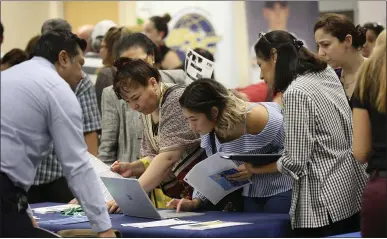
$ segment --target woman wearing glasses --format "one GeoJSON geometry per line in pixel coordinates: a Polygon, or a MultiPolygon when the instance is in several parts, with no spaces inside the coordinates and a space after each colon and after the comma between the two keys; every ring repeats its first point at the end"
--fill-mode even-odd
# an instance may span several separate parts
{"type": "MultiPolygon", "coordinates": [[[[141,159],[131,163],[127,162],[119,162],[112,165],[112,170],[126,177],[138,176],[140,184],[146,192],[150,192],[161,184],[164,194],[172,198],[191,198],[193,189],[183,180],[186,174],[192,167],[205,158],[205,152],[200,147],[200,135],[191,131],[185,119],[178,101],[184,90],[184,86],[164,83],[158,70],[154,67],[147,63],[140,57],[140,59],[125,58],[121,58],[116,62],[117,72],[113,84],[113,88],[118,98],[122,98],[129,105],[131,109],[140,113],[142,124],[144,127],[141,146],[141,159]]],[[[115,211],[119,208],[114,201],[110,201],[108,206],[110,213],[115,211]]]]}
{"type": "Polygon", "coordinates": [[[364,61],[361,51],[363,46],[366,42],[365,29],[360,26],[355,27],[354,25],[345,15],[333,14],[326,14],[318,20],[314,27],[315,40],[316,40],[319,56],[323,58],[330,66],[334,68],[341,81],[348,99],[350,101],[354,90],[356,77],[355,76],[357,71],[364,61]]]}
{"type": "Polygon", "coordinates": [[[334,70],[321,59],[305,48],[301,42],[285,31],[274,31],[261,36],[255,47],[258,64],[261,68],[261,78],[273,87],[274,91],[283,93],[285,135],[284,152],[275,167],[264,166],[255,168],[247,163],[247,169],[254,173],[261,174],[280,172],[292,177],[293,181],[292,207],[290,211],[292,227],[296,237],[322,237],[359,230],[359,215],[362,193],[367,179],[367,175],[359,163],[354,160],[352,149],[352,125],[351,110],[340,82],[334,70]]]}
{"type": "MultiPolygon", "coordinates": [[[[136,162],[141,166],[147,166],[150,162],[145,158],[139,161],[140,155],[140,148],[143,131],[143,126],[141,122],[140,113],[132,109],[124,100],[120,100],[115,93],[113,87],[109,86],[103,90],[102,97],[101,111],[102,115],[102,131],[101,140],[98,157],[107,164],[111,164],[118,159],[121,162],[136,162]]],[[[115,46],[114,52],[119,56],[142,60],[150,64],[154,64],[155,52],[156,46],[148,37],[141,33],[124,33],[115,46]]],[[[163,82],[168,83],[186,84],[185,80],[186,78],[183,70],[168,70],[164,71],[159,71],[163,82]]],[[[169,200],[158,188],[152,192],[152,198],[155,202],[155,206],[160,208],[164,207],[169,200]]],[[[114,69],[114,74],[116,73],[116,69],[114,69]]],[[[140,174],[132,176],[140,176],[140,174]]]]}
{"type": "Polygon", "coordinates": [[[124,34],[130,34],[129,30],[124,27],[113,27],[108,30],[103,39],[100,46],[100,51],[99,53],[102,59],[102,62],[105,67],[101,69],[101,70],[98,74],[95,85],[96,94],[99,111],[101,112],[101,101],[102,93],[103,89],[113,84],[113,80],[115,72],[113,65],[113,61],[118,57],[114,51],[113,47],[119,40],[124,34]]]}

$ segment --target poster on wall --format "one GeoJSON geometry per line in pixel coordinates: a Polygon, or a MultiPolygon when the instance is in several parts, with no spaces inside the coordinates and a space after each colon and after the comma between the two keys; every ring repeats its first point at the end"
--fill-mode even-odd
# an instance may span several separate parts
{"type": "Polygon", "coordinates": [[[312,51],[316,51],[313,28],[315,23],[320,15],[317,1],[245,1],[249,50],[251,62],[249,73],[250,82],[253,83],[260,81],[260,70],[257,64],[254,50],[254,46],[258,39],[259,32],[264,32],[266,33],[275,30],[283,30],[287,31],[293,35],[299,40],[304,41],[304,46],[312,51]]]}
{"type": "Polygon", "coordinates": [[[235,60],[238,50],[235,46],[235,38],[233,5],[233,1],[137,1],[136,6],[136,12],[138,17],[143,21],[152,16],[162,16],[167,13],[172,17],[168,24],[169,28],[169,33],[165,40],[165,44],[177,52],[183,63],[188,49],[203,48],[212,53],[215,59],[214,64],[214,72],[216,72],[216,79],[230,88],[235,88],[237,84],[238,70],[235,66],[235,60]]]}

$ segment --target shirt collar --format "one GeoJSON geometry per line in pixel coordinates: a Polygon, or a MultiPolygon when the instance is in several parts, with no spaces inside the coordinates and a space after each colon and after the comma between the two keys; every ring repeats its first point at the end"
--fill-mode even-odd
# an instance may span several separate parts
{"type": "Polygon", "coordinates": [[[56,67],[53,65],[55,64],[53,64],[45,58],[41,57],[34,56],[36,57],[34,57],[30,60],[35,61],[40,62],[38,63],[52,68],[56,71],[56,67]]]}

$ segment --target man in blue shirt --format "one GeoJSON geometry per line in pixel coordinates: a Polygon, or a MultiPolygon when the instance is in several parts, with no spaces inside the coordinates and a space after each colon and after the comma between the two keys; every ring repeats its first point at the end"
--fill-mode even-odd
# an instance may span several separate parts
{"type": "Polygon", "coordinates": [[[5,71],[1,72],[1,161],[1,213],[3,218],[0,230],[0,237],[32,237],[33,233],[33,224],[32,213],[27,204],[27,192],[34,180],[37,166],[48,155],[51,142],[55,144],[57,155],[70,188],[78,200],[89,219],[92,229],[102,237],[115,237],[111,227],[111,223],[97,178],[89,159],[83,133],[81,108],[73,91],[83,77],[82,68],[84,61],[82,51],[86,46],[86,42],[68,31],[51,31],[41,36],[35,48],[35,57],[5,71]]]}
{"type": "MultiPolygon", "coordinates": [[[[55,148],[52,144],[49,155],[42,160],[37,169],[35,179],[33,184],[29,190],[28,195],[28,203],[51,202],[61,202],[67,203],[74,198],[73,194],[69,188],[60,163],[57,158],[55,148]]],[[[101,129],[100,114],[98,107],[95,89],[93,84],[88,75],[84,73],[84,77],[78,84],[74,92],[80,104],[82,110],[83,128],[85,141],[89,152],[95,156],[98,154],[98,137],[97,132],[101,129]]],[[[48,19],[43,24],[41,30],[42,35],[50,31],[72,31],[72,26],[65,20],[60,18],[48,19]]]]}

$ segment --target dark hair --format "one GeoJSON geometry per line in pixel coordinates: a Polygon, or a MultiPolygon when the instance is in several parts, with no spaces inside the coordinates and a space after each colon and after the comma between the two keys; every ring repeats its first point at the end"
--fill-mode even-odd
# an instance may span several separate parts
{"type": "Polygon", "coordinates": [[[288,6],[288,2],[286,1],[265,1],[265,5],[264,3],[265,8],[274,8],[274,5],[277,3],[281,5],[282,7],[286,7],[288,6]]]}
{"type": "Polygon", "coordinates": [[[230,90],[229,90],[220,83],[211,79],[203,78],[195,81],[186,87],[186,88],[179,100],[181,107],[197,113],[204,113],[209,120],[214,120],[212,113],[212,108],[216,107],[219,112],[217,116],[215,130],[217,135],[223,138],[227,138],[230,133],[234,131],[236,126],[243,121],[245,113],[247,109],[245,100],[241,98],[230,90]]]}
{"type": "Polygon", "coordinates": [[[123,35],[119,42],[117,43],[116,48],[117,56],[119,57],[122,53],[130,48],[135,47],[139,47],[148,55],[153,55],[155,58],[155,62],[159,62],[156,60],[160,58],[157,50],[157,46],[144,34],[140,33],[134,33],[132,34],[127,34],[123,35]]]}
{"type": "MultiPolygon", "coordinates": [[[[213,54],[208,51],[208,50],[201,48],[195,48],[194,51],[195,52],[207,59],[213,62],[215,61],[213,54]]],[[[211,79],[215,79],[215,72],[213,72],[211,76],[211,79]]],[[[185,69],[184,69],[185,71],[187,70],[185,69]]]]}
{"type": "Polygon", "coordinates": [[[322,28],[326,32],[337,38],[341,42],[343,42],[348,34],[352,36],[352,46],[356,49],[361,49],[366,42],[366,29],[359,25],[355,27],[355,25],[344,15],[332,13],[328,13],[319,18],[314,27],[314,32],[322,28]]]}
{"type": "Polygon", "coordinates": [[[26,47],[25,51],[27,54],[30,60],[34,55],[34,51],[37,43],[40,37],[40,35],[37,35],[30,39],[26,47]]]}
{"type": "Polygon", "coordinates": [[[22,50],[17,48],[14,48],[5,54],[1,60],[1,64],[7,64],[11,67],[15,65],[19,64],[27,60],[28,59],[28,55],[22,50]]]}
{"type": "Polygon", "coordinates": [[[161,79],[159,71],[151,65],[140,59],[134,59],[123,57],[121,57],[114,62],[114,65],[117,69],[117,71],[113,81],[113,88],[118,98],[122,100],[121,94],[128,91],[126,90],[131,87],[133,82],[137,83],[137,85],[143,86],[147,86],[149,78],[154,77],[158,83],[161,79]]]}
{"type": "Polygon", "coordinates": [[[119,56],[115,50],[114,47],[116,43],[117,45],[121,38],[127,34],[131,34],[131,33],[127,28],[123,27],[111,27],[107,32],[104,37],[103,41],[105,42],[107,51],[108,51],[108,58],[109,64],[113,64],[113,61],[120,57],[119,56]]]}
{"type": "Polygon", "coordinates": [[[179,102],[182,107],[198,113],[204,113],[208,119],[211,119],[211,111],[212,107],[217,107],[219,110],[219,112],[222,112],[226,106],[227,102],[227,97],[229,94],[229,90],[220,83],[211,79],[206,78],[202,78],[195,81],[186,87],[185,91],[184,91],[179,100],[179,102]]]}
{"type": "Polygon", "coordinates": [[[35,47],[34,56],[42,57],[54,64],[58,61],[58,56],[61,51],[66,51],[70,57],[74,57],[79,54],[78,47],[83,51],[86,49],[87,44],[85,40],[78,38],[76,34],[74,34],[69,31],[50,31],[41,36],[38,41],[35,47]]]}
{"type": "Polygon", "coordinates": [[[154,25],[158,32],[164,32],[163,40],[165,38],[166,38],[169,32],[167,23],[171,20],[171,16],[167,13],[163,15],[165,16],[159,17],[161,16],[152,16],[150,19],[150,20],[154,25]]]}
{"type": "Polygon", "coordinates": [[[2,39],[4,32],[4,28],[2,22],[0,22],[0,36],[2,39]]]}
{"type": "Polygon", "coordinates": [[[257,57],[268,61],[272,55],[272,49],[275,48],[277,52],[277,58],[275,68],[275,77],[273,89],[274,93],[284,92],[290,84],[297,76],[309,73],[314,73],[322,71],[328,66],[324,61],[304,47],[302,42],[298,40],[292,35],[286,31],[276,30],[277,31],[272,31],[262,36],[258,41],[254,47],[257,57]]]}
{"type": "Polygon", "coordinates": [[[50,19],[45,21],[42,26],[41,31],[41,33],[42,35],[50,31],[67,31],[71,32],[72,31],[72,27],[71,26],[66,20],[59,18],[53,18],[55,19],[50,19]]]}
{"type": "Polygon", "coordinates": [[[375,34],[377,38],[379,34],[385,29],[384,26],[379,23],[373,22],[369,22],[367,23],[366,23],[362,26],[367,30],[372,30],[375,34]]]}
{"type": "Polygon", "coordinates": [[[208,51],[208,50],[201,48],[195,48],[194,51],[195,52],[207,59],[214,62],[214,58],[213,54],[208,51]]]}
{"type": "Polygon", "coordinates": [[[3,41],[3,39],[4,29],[3,24],[0,22],[0,45],[3,41]]]}

